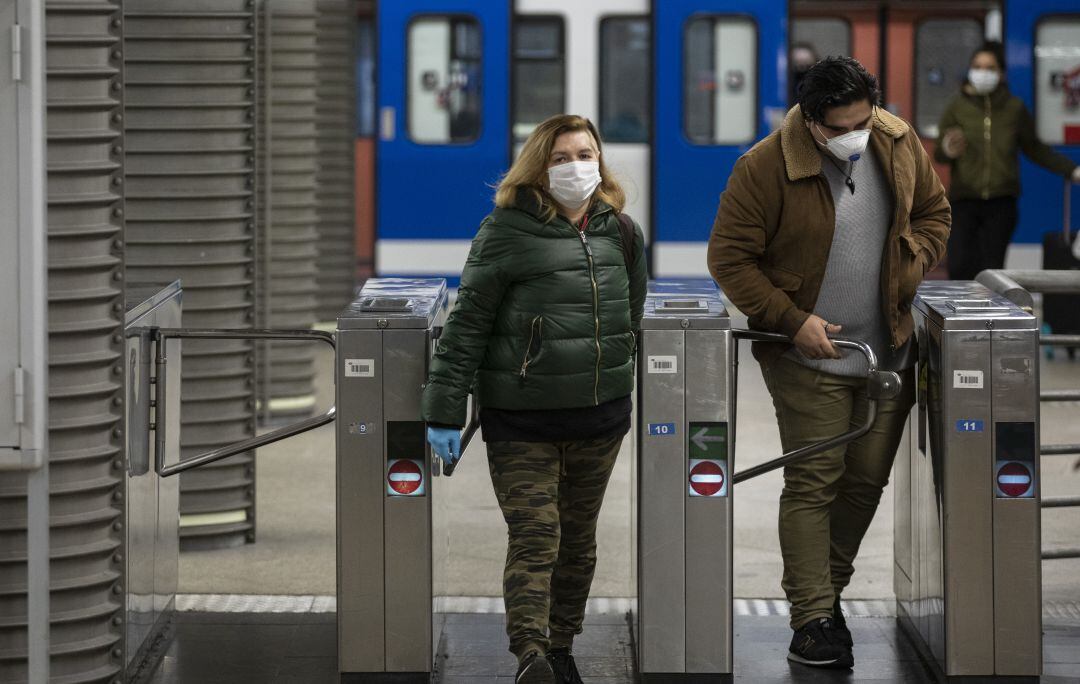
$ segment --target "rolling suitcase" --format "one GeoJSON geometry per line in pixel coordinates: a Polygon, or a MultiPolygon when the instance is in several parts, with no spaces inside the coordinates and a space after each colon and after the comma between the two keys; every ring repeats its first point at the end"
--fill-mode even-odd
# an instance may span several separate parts
{"type": "MultiPolygon", "coordinates": [[[[1057,270],[1080,270],[1080,261],[1072,255],[1072,244],[1077,236],[1070,230],[1071,216],[1071,183],[1066,179],[1064,189],[1064,217],[1062,230],[1044,233],[1043,238],[1043,268],[1057,270]]],[[[1043,322],[1050,332],[1060,334],[1080,334],[1080,295],[1047,294],[1043,296],[1043,322]]],[[[1074,358],[1075,348],[1069,348],[1069,357],[1074,358]]]]}

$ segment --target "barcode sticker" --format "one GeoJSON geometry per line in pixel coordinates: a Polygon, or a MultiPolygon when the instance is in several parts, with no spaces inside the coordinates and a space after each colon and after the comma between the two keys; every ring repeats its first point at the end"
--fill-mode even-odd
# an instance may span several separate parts
{"type": "Polygon", "coordinates": [[[647,372],[651,374],[659,373],[664,374],[673,374],[677,373],[677,356],[648,356],[647,361],[647,372]]]}
{"type": "Polygon", "coordinates": [[[345,359],[345,377],[374,377],[374,368],[375,366],[374,359],[345,359]]]}
{"type": "Polygon", "coordinates": [[[954,373],[953,387],[967,389],[982,389],[984,386],[984,375],[982,370],[955,370],[954,373]]]}

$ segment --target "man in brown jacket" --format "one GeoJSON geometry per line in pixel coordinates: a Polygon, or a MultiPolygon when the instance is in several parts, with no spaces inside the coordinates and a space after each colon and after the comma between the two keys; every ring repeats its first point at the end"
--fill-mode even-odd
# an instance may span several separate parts
{"type": "Polygon", "coordinates": [[[824,667],[852,667],[852,637],[840,610],[840,593],[849,583],[857,550],[878,506],[914,395],[911,304],[919,282],[943,258],[951,220],[947,198],[916,133],[906,122],[877,107],[880,95],[875,78],[851,58],[828,58],[810,68],[799,87],[798,104],[789,111],[781,128],[757,144],[737,161],[723,194],[709,244],[708,261],[712,275],[754,328],[785,333],[794,344],[755,344],[754,351],[774,403],[785,452],[841,434],[865,419],[865,359],[834,347],[828,336],[839,334],[868,342],[876,353],[881,368],[900,372],[904,390],[894,399],[881,401],[874,429],[860,440],[785,467],[778,524],[784,565],[782,585],[791,604],[792,639],[789,660],[824,667]]]}

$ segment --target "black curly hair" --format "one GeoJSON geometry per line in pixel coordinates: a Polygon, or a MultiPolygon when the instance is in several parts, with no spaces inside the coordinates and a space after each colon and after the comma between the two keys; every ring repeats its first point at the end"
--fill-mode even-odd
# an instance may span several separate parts
{"type": "Polygon", "coordinates": [[[859,62],[852,58],[843,56],[835,57],[830,56],[816,63],[803,76],[798,88],[797,101],[805,118],[823,124],[826,111],[837,106],[843,106],[866,100],[873,106],[880,104],[881,94],[876,77],[868,72],[859,62]]]}

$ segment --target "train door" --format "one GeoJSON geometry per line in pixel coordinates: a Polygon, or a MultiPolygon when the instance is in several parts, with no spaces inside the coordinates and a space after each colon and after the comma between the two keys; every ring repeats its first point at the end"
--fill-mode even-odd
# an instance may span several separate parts
{"type": "Polygon", "coordinates": [[[653,271],[659,276],[707,276],[706,246],[719,198],[736,159],[759,139],[779,125],[787,108],[787,0],[665,0],[653,2],[653,33],[655,44],[653,179],[653,271]]]}
{"type": "MultiPolygon", "coordinates": [[[[1074,0],[1026,0],[1006,4],[1005,30],[1007,62],[1007,79],[1014,94],[1021,98],[1034,116],[1037,137],[1080,164],[1080,10],[1074,0]]],[[[1042,233],[1059,230],[1062,225],[1062,182],[1048,171],[1035,165],[1025,157],[1021,162],[1021,194],[1019,204],[1020,221],[1014,240],[1009,268],[1037,268],[1042,265],[1040,244],[1042,233]]],[[[1073,184],[1067,188],[1072,194],[1073,230],[1079,223],[1080,190],[1073,184]]]]}
{"type": "Polygon", "coordinates": [[[651,87],[649,0],[638,0],[516,0],[512,47],[512,130],[517,150],[538,122],[556,113],[572,113],[587,117],[596,124],[604,141],[605,164],[616,174],[628,197],[626,212],[640,223],[648,241],[650,212],[649,140],[651,87]]]}
{"type": "Polygon", "coordinates": [[[509,51],[510,3],[487,0],[397,0],[380,3],[378,14],[378,118],[376,223],[377,227],[376,271],[381,275],[459,275],[478,224],[492,207],[493,188],[509,162],[509,51]]]}
{"type": "MultiPolygon", "coordinates": [[[[958,2],[932,3],[924,2],[888,6],[886,23],[886,69],[883,79],[885,104],[888,109],[913,124],[929,153],[933,154],[938,134],[938,122],[948,103],[958,94],[966,76],[971,55],[988,37],[1000,38],[1000,15],[995,2],[958,2]]],[[[947,165],[935,163],[935,167],[947,188],[949,183],[949,170],[947,165]]]]}
{"type": "Polygon", "coordinates": [[[790,6],[789,89],[789,103],[793,104],[800,73],[807,65],[807,61],[819,59],[829,56],[850,56],[857,60],[873,74],[880,74],[881,13],[878,2],[857,2],[830,0],[795,0],[790,6]]]}

